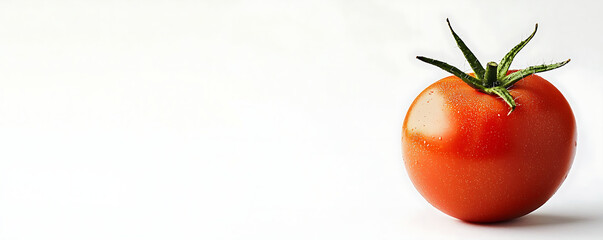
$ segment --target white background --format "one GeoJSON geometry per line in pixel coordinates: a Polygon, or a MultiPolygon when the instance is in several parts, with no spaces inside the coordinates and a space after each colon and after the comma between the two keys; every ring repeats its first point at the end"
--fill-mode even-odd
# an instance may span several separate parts
{"type": "Polygon", "coordinates": [[[595,1],[475,1],[458,4],[445,1],[228,1],[0,1],[0,239],[445,239],[559,239],[592,239],[603,234],[603,127],[603,83],[601,76],[603,49],[599,15],[603,5],[595,1]],[[443,60],[470,71],[447,28],[446,17],[482,62],[496,61],[532,32],[534,23],[540,23],[539,33],[514,61],[514,68],[573,59],[566,67],[542,74],[565,94],[576,115],[579,131],[578,151],[569,177],[554,197],[537,211],[516,221],[494,225],[470,225],[451,218],[432,208],[414,189],[403,167],[400,145],[401,124],[409,104],[422,89],[448,74],[415,59],[416,54],[443,60]]]}

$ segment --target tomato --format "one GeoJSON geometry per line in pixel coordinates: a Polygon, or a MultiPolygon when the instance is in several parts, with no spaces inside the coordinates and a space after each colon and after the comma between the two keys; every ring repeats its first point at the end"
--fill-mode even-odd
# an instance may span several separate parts
{"type": "MultiPolygon", "coordinates": [[[[522,71],[506,71],[491,80],[493,85],[486,85],[487,68],[481,77],[484,84],[478,82],[476,87],[467,82],[464,75],[446,77],[434,83],[421,92],[412,103],[403,122],[402,143],[404,163],[411,181],[422,196],[432,205],[446,214],[468,222],[495,222],[517,218],[533,211],[545,203],[558,189],[566,177],[571,167],[576,149],[576,123],[571,107],[560,91],[540,76],[529,74],[504,89],[507,93],[499,94],[487,89],[504,86],[506,78],[522,71]],[[514,98],[504,98],[508,94],[514,98]]],[[[471,78],[478,74],[470,74],[471,78]]]]}

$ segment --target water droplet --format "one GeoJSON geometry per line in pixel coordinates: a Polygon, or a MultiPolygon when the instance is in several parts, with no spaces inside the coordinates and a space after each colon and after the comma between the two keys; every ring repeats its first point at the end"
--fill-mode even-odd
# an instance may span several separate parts
{"type": "Polygon", "coordinates": [[[498,117],[500,117],[500,114],[497,114],[498,117]]]}
{"type": "Polygon", "coordinates": [[[424,144],[427,142],[424,140],[423,143],[424,144]]]}
{"type": "Polygon", "coordinates": [[[442,139],[441,135],[439,138],[438,136],[438,140],[442,140],[442,139]]]}

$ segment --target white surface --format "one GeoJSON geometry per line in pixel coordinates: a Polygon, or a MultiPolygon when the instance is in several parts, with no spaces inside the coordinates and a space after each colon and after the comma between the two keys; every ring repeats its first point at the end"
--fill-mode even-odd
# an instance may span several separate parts
{"type": "Polygon", "coordinates": [[[603,83],[601,79],[603,36],[599,30],[601,2],[589,1],[506,1],[500,4],[477,1],[457,6],[448,1],[407,3],[396,1],[140,1],[0,1],[0,239],[445,239],[593,239],[603,234],[603,180],[602,125],[603,83]],[[541,25],[536,36],[514,61],[515,68],[573,58],[571,63],[560,69],[543,74],[567,96],[575,112],[579,129],[579,144],[575,163],[565,184],[545,206],[518,221],[496,225],[469,225],[446,216],[431,207],[417,194],[403,169],[400,146],[401,122],[411,101],[423,88],[447,74],[414,58],[417,54],[433,57],[469,70],[447,29],[445,18],[449,16],[455,28],[482,61],[499,60],[509,49],[530,34],[536,21],[541,25]]]}

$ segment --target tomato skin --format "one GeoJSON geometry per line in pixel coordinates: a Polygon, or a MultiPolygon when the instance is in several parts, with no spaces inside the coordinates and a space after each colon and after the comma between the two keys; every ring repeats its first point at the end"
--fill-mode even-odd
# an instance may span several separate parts
{"type": "Polygon", "coordinates": [[[530,213],[542,205],[555,193],[566,177],[572,164],[576,148],[576,123],[570,105],[560,92],[550,83],[537,75],[531,75],[519,81],[509,89],[518,106],[511,114],[507,115],[510,109],[502,99],[475,90],[455,76],[446,77],[427,87],[412,103],[404,120],[402,134],[402,144],[405,167],[414,186],[428,202],[446,214],[468,222],[493,222],[509,220],[530,213]]]}

